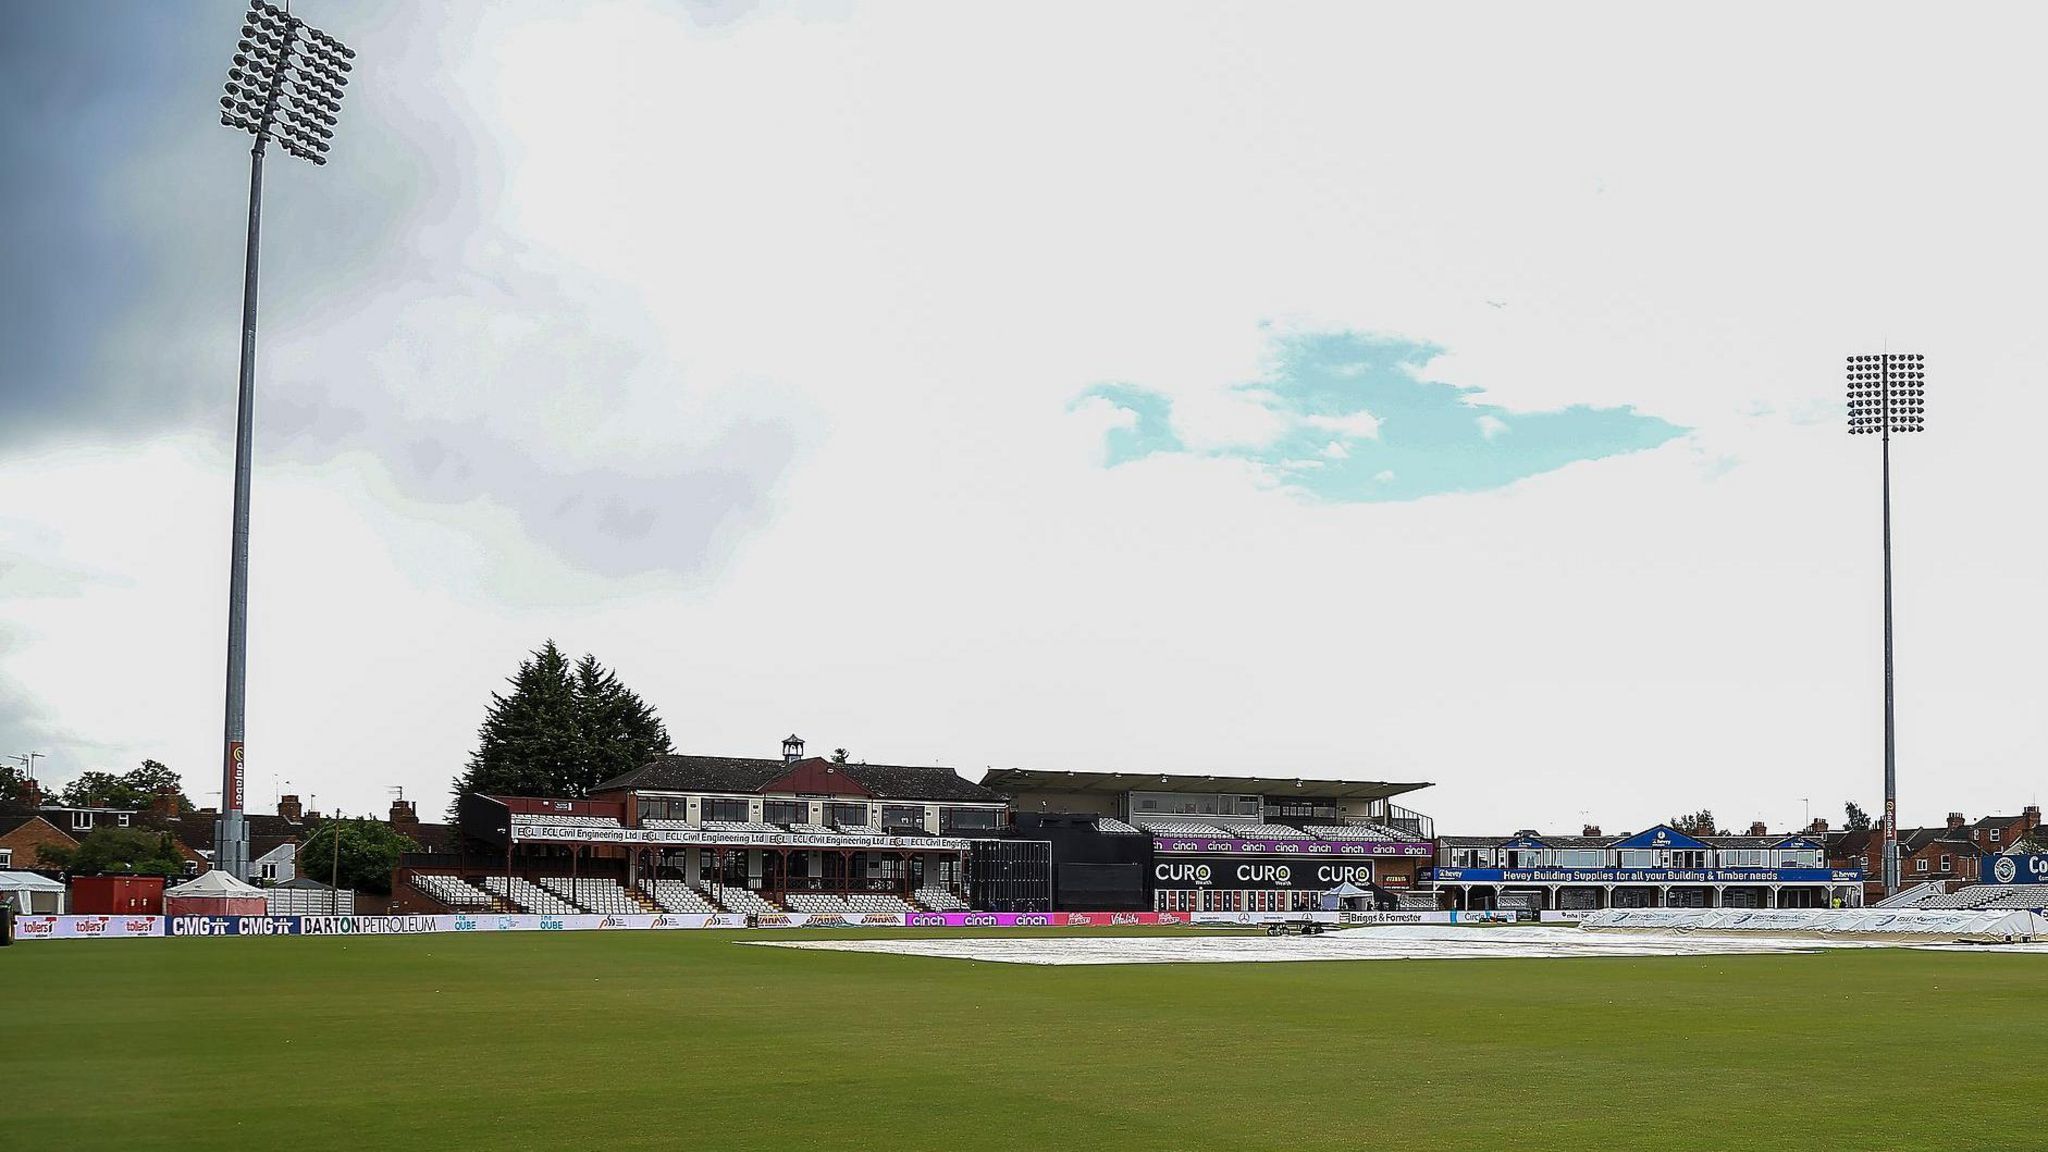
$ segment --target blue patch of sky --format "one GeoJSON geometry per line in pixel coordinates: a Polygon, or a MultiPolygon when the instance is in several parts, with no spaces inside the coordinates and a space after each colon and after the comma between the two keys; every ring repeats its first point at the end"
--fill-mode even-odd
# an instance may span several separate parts
{"type": "MultiPolygon", "coordinates": [[[[1477,390],[1425,379],[1424,370],[1443,350],[1427,343],[1341,332],[1297,335],[1279,339],[1272,373],[1237,389],[1278,417],[1283,431],[1267,443],[1200,449],[1201,455],[1254,462],[1310,496],[1341,502],[1400,501],[1440,494],[1491,490],[1571,464],[1655,448],[1683,434],[1687,429],[1629,407],[1572,406],[1552,411],[1519,412],[1478,401],[1477,390]]],[[[1129,384],[1108,384],[1085,393],[1131,413],[1135,419],[1108,431],[1105,460],[1112,467],[1153,455],[1190,452],[1173,430],[1168,396],[1129,384]]]]}
{"type": "Polygon", "coordinates": [[[1171,401],[1159,393],[1127,385],[1110,384],[1093,389],[1086,395],[1106,401],[1134,417],[1130,422],[1110,428],[1106,433],[1105,446],[1108,465],[1114,466],[1157,453],[1182,451],[1183,446],[1171,425],[1171,401]]]}

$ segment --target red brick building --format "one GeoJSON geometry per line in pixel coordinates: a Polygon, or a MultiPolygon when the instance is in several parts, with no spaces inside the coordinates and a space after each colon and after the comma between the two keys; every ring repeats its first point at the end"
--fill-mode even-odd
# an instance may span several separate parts
{"type": "MultiPolygon", "coordinates": [[[[1991,817],[1973,826],[1962,813],[1951,812],[1942,827],[1899,829],[1900,887],[1938,881],[1950,890],[1978,882],[1982,857],[1998,854],[2003,848],[1989,847],[1991,830],[1997,829],[1999,842],[2009,842],[2010,828],[1998,821],[2022,822],[2026,817],[1991,817]]],[[[1866,904],[1883,898],[1883,842],[1880,828],[1836,832],[1828,836],[1828,855],[1832,868],[1859,867],[1864,870],[1866,904]]],[[[2029,809],[2038,824],[2038,809],[2029,809]]]]}
{"type": "Polygon", "coordinates": [[[28,870],[56,868],[56,862],[42,860],[39,849],[45,845],[68,850],[78,847],[78,841],[39,815],[0,816],[0,870],[28,870]]]}
{"type": "Polygon", "coordinates": [[[2028,805],[2019,816],[1985,816],[1971,826],[1971,838],[1983,854],[1991,855],[2006,852],[2014,845],[2023,841],[2041,824],[2041,808],[2037,805],[2028,805]]]}

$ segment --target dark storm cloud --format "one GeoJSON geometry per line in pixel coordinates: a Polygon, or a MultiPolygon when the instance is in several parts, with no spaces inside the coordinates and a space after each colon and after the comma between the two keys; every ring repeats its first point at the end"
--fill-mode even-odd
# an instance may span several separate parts
{"type": "MultiPolygon", "coordinates": [[[[248,137],[219,125],[217,99],[240,24],[241,4],[135,4],[85,0],[0,8],[0,234],[6,238],[7,273],[0,286],[0,442],[124,438],[232,420],[248,179],[248,137]]],[[[359,286],[395,224],[420,208],[429,175],[409,141],[380,139],[366,154],[319,172],[274,152],[266,166],[264,327],[283,330],[341,290],[359,286]]]]}
{"type": "MultiPolygon", "coordinates": [[[[323,25],[359,50],[329,166],[318,169],[272,151],[265,168],[256,462],[318,462],[351,451],[380,457],[406,498],[441,503],[486,498],[513,511],[531,537],[574,565],[604,575],[693,570],[706,562],[714,535],[765,516],[766,494],[793,452],[787,430],[743,419],[683,451],[610,463],[594,444],[554,446],[500,427],[491,410],[527,376],[576,370],[582,393],[599,406],[660,364],[650,363],[642,331],[591,337],[579,325],[556,325],[531,359],[493,357],[492,318],[579,316],[586,306],[552,274],[525,275],[500,259],[519,245],[492,230],[497,164],[492,138],[518,127],[480,124],[454,80],[451,55],[474,49],[477,13],[395,4],[336,6],[323,25]],[[430,420],[419,417],[406,399],[429,392],[444,400],[430,420]],[[415,305],[455,317],[455,324],[409,323],[415,305]],[[467,381],[470,364],[490,360],[498,378],[467,381]],[[473,420],[450,413],[449,394],[475,406],[473,420]]],[[[243,6],[85,2],[0,7],[0,230],[7,256],[0,298],[0,451],[57,441],[116,442],[197,428],[225,445],[233,431],[249,139],[218,124],[216,100],[243,6]]],[[[712,5],[713,22],[740,16],[746,5],[712,5]]]]}
{"type": "Polygon", "coordinates": [[[134,413],[109,410],[92,370],[100,336],[111,319],[135,305],[141,286],[133,275],[138,240],[113,206],[108,175],[148,145],[160,118],[159,102],[189,89],[179,79],[180,61],[198,49],[200,22],[186,6],[84,2],[13,4],[0,9],[0,222],[6,257],[0,292],[0,436],[12,441],[81,423],[126,424],[134,413]]]}

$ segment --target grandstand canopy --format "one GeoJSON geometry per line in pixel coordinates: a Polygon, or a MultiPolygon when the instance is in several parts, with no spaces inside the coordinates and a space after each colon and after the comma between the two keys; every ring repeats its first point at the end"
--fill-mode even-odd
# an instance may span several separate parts
{"type": "Polygon", "coordinates": [[[627,791],[707,792],[712,793],[773,793],[846,795],[945,803],[995,803],[997,798],[950,767],[835,763],[816,757],[793,762],[780,759],[742,758],[689,755],[666,755],[653,758],[639,767],[591,787],[593,797],[627,791]]]}
{"type": "Polygon", "coordinates": [[[999,793],[1012,794],[1036,791],[1122,793],[1132,791],[1183,793],[1228,793],[1274,797],[1291,795],[1309,799],[1382,800],[1429,787],[1429,782],[1394,782],[1316,779],[1301,777],[1277,777],[1011,769],[998,769],[989,771],[980,782],[983,787],[999,793]]]}

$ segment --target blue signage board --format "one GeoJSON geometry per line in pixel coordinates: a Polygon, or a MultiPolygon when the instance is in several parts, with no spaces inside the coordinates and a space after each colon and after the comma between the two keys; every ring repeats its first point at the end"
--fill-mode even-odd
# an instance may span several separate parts
{"type": "Polygon", "coordinates": [[[1597,868],[1589,869],[1544,868],[1496,869],[1440,867],[1433,871],[1437,883],[1580,883],[1650,885],[1687,884],[1774,884],[1861,883],[1863,878],[1860,869],[1782,868],[1646,869],[1597,868]]]}
{"type": "Polygon", "coordinates": [[[165,918],[164,935],[175,936],[376,935],[421,933],[442,930],[435,916],[405,915],[305,915],[251,916],[215,915],[173,915],[165,918]]]}
{"type": "Polygon", "coordinates": [[[1981,882],[2001,885],[2022,884],[2048,884],[2048,855],[2033,854],[2029,855],[2003,855],[1985,858],[1981,866],[1981,882]]]}

